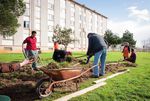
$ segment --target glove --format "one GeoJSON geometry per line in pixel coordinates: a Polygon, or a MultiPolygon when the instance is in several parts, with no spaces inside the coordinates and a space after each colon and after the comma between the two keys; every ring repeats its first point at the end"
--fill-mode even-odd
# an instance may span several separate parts
{"type": "Polygon", "coordinates": [[[90,60],[90,59],[92,56],[93,55],[89,55],[87,58],[86,64],[88,64],[90,60]]]}

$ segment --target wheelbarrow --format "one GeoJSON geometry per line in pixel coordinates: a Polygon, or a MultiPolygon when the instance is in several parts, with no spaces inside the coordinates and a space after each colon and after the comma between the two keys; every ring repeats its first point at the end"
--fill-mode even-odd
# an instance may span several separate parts
{"type": "Polygon", "coordinates": [[[80,68],[71,68],[55,69],[51,69],[49,70],[45,68],[38,68],[42,71],[47,75],[49,76],[47,77],[45,77],[41,79],[37,82],[36,89],[36,93],[38,94],[39,98],[47,97],[47,96],[51,95],[53,91],[55,86],[53,85],[57,84],[64,83],[68,82],[72,80],[75,81],[77,90],[79,86],[78,85],[79,81],[78,83],[78,79],[97,65],[95,65],[93,66],[92,67],[85,70],[84,70],[80,68]]]}

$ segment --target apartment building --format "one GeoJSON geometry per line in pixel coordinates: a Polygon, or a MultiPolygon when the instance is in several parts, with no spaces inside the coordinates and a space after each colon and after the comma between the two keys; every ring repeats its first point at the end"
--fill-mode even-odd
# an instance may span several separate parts
{"type": "Polygon", "coordinates": [[[62,27],[70,28],[73,30],[73,34],[71,36],[75,39],[80,40],[73,43],[71,43],[68,47],[68,49],[77,50],[85,50],[87,47],[88,42],[87,38],[87,34],[90,32],[94,32],[103,35],[107,27],[107,17],[93,10],[88,7],[77,2],[72,0],[23,0],[26,4],[26,11],[23,16],[19,17],[19,22],[21,26],[19,27],[17,32],[14,36],[10,37],[4,37],[0,36],[0,49],[3,50],[10,50],[14,51],[21,50],[22,41],[28,36],[29,36],[32,30],[35,30],[37,33],[37,46],[43,50],[52,50],[53,48],[52,35],[53,37],[53,28],[57,25],[61,26],[62,27]]]}

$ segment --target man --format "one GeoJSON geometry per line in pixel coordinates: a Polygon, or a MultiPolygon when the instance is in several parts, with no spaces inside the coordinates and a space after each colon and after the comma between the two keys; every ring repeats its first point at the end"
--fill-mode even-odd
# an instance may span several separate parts
{"type": "Polygon", "coordinates": [[[94,61],[93,65],[98,65],[94,67],[93,70],[93,77],[97,77],[102,76],[105,74],[105,66],[106,54],[106,50],[107,46],[105,42],[103,37],[97,34],[93,33],[89,33],[87,37],[88,37],[88,48],[87,53],[88,57],[92,57],[90,56],[94,55],[94,61]],[[99,68],[98,63],[100,59],[101,65],[101,71],[99,71],[99,68]]]}
{"type": "MultiPolygon", "coordinates": [[[[27,37],[23,42],[22,46],[23,49],[25,47],[23,45],[26,44],[27,44],[26,47],[25,52],[28,58],[33,57],[34,57],[35,61],[37,59],[38,55],[38,53],[36,45],[37,41],[36,36],[36,31],[32,31],[32,32],[31,36],[27,37]]],[[[37,70],[37,61],[36,61],[32,63],[32,70],[37,70]]]]}

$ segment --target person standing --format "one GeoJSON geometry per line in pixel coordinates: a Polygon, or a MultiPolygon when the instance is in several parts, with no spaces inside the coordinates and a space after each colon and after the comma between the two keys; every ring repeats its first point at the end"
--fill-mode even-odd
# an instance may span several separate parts
{"type": "Polygon", "coordinates": [[[126,44],[125,45],[122,52],[123,54],[124,60],[128,59],[129,58],[130,48],[128,43],[126,44]]]}
{"type": "MultiPolygon", "coordinates": [[[[37,45],[36,47],[37,40],[36,35],[36,31],[32,31],[31,36],[27,37],[23,42],[22,44],[22,48],[24,48],[24,44],[28,44],[26,46],[25,52],[28,58],[32,57],[33,58],[36,60],[38,56],[37,45]]],[[[32,63],[32,70],[37,70],[37,61],[36,61],[32,63]]]]}
{"type": "Polygon", "coordinates": [[[88,48],[87,53],[88,57],[90,57],[94,55],[94,61],[93,65],[98,65],[96,66],[94,67],[93,70],[93,77],[97,77],[102,76],[105,74],[105,65],[106,55],[107,51],[106,53],[107,46],[103,37],[97,34],[93,33],[89,33],[87,37],[88,37],[88,48]],[[99,69],[99,65],[98,67],[99,59],[101,63],[101,72],[99,69]]]}

